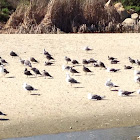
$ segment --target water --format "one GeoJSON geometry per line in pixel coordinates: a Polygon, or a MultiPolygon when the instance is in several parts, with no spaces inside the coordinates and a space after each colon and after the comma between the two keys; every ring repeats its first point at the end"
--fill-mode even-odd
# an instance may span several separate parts
{"type": "Polygon", "coordinates": [[[17,138],[5,139],[6,140],[137,140],[137,136],[139,136],[140,134],[140,126],[136,126],[134,127],[115,128],[109,129],[93,130],[86,131],[72,132],[68,133],[52,134],[44,135],[28,137],[21,138],[17,138]]]}

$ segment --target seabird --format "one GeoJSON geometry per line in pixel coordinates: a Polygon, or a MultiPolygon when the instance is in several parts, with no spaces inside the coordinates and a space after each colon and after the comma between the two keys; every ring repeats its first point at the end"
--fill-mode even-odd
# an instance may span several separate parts
{"type": "Polygon", "coordinates": [[[24,64],[25,60],[23,60],[20,58],[19,57],[21,64],[25,65],[24,64]]]}
{"type": "Polygon", "coordinates": [[[46,58],[49,60],[54,60],[54,58],[52,56],[48,55],[46,55],[46,58]]]}
{"type": "Polygon", "coordinates": [[[28,72],[27,68],[25,68],[24,73],[26,75],[28,76],[26,77],[34,75],[29,71],[28,72]]]}
{"type": "Polygon", "coordinates": [[[31,57],[30,60],[32,62],[38,63],[38,61],[33,57],[31,57]]]}
{"type": "Polygon", "coordinates": [[[89,61],[85,59],[83,59],[82,62],[82,64],[86,65],[89,64],[89,61]]]}
{"type": "Polygon", "coordinates": [[[87,46],[83,48],[86,52],[87,50],[87,52],[93,50],[87,46]]]}
{"type": "Polygon", "coordinates": [[[52,62],[45,62],[45,66],[49,66],[53,64],[52,62]]]}
{"type": "Polygon", "coordinates": [[[0,115],[8,116],[6,115],[8,114],[4,114],[4,113],[0,111],[0,115]]]}
{"type": "Polygon", "coordinates": [[[105,96],[95,95],[90,94],[92,93],[88,93],[88,99],[91,100],[103,100],[101,99],[105,98],[105,96]]]}
{"type": "Polygon", "coordinates": [[[33,86],[26,84],[28,83],[24,83],[23,86],[24,89],[31,92],[31,91],[36,90],[38,90],[32,87],[33,86]]]}
{"type": "Polygon", "coordinates": [[[68,62],[71,62],[71,59],[69,57],[65,56],[65,59],[68,65],[68,62]]]}
{"type": "Polygon", "coordinates": [[[118,72],[120,69],[111,68],[107,68],[107,72],[118,72]]]}
{"type": "Polygon", "coordinates": [[[139,84],[140,87],[140,77],[138,76],[134,76],[134,81],[139,84]]]}
{"type": "Polygon", "coordinates": [[[9,63],[4,59],[3,60],[0,56],[1,63],[5,64],[9,63]]]}
{"type": "Polygon", "coordinates": [[[14,52],[12,50],[10,53],[10,56],[15,57],[19,56],[14,52]]]}
{"type": "Polygon", "coordinates": [[[135,92],[136,91],[131,92],[127,91],[124,91],[120,89],[118,91],[118,96],[129,96],[131,94],[135,92]]]}
{"type": "Polygon", "coordinates": [[[119,87],[114,84],[113,83],[111,80],[112,79],[108,79],[105,83],[105,86],[109,87],[111,89],[113,87],[119,87]]]}
{"type": "Polygon", "coordinates": [[[134,75],[140,75],[140,71],[138,70],[134,70],[134,75]]]}
{"type": "Polygon", "coordinates": [[[106,67],[104,63],[100,61],[98,62],[100,63],[98,63],[101,68],[105,68],[106,70],[106,67]]]}
{"type": "Polygon", "coordinates": [[[0,69],[0,73],[3,77],[4,76],[10,72],[6,70],[3,66],[4,65],[1,65],[0,69]]]}
{"type": "Polygon", "coordinates": [[[31,62],[29,60],[25,60],[24,63],[25,67],[26,66],[32,67],[31,62]]]}
{"type": "Polygon", "coordinates": [[[132,69],[134,67],[124,65],[124,69],[132,69]]]}
{"type": "Polygon", "coordinates": [[[62,65],[62,69],[63,71],[66,70],[70,70],[71,67],[69,66],[62,65]]]}
{"type": "Polygon", "coordinates": [[[72,79],[68,73],[66,75],[66,82],[70,83],[72,87],[72,84],[79,84],[81,82],[79,82],[73,78],[72,79]]]}
{"type": "Polygon", "coordinates": [[[72,74],[79,73],[79,72],[71,67],[70,70],[70,71],[72,74]]]}
{"type": "Polygon", "coordinates": [[[72,62],[70,63],[74,64],[78,64],[80,63],[76,60],[72,60],[72,62]]]}
{"type": "Polygon", "coordinates": [[[139,67],[140,65],[140,61],[138,60],[136,60],[136,63],[139,67]]]}
{"type": "Polygon", "coordinates": [[[129,61],[132,65],[133,64],[137,62],[133,59],[129,57],[129,61]]]}
{"type": "Polygon", "coordinates": [[[108,55],[108,60],[114,60],[118,58],[110,57],[108,55]]]}
{"type": "Polygon", "coordinates": [[[46,55],[52,56],[51,55],[51,54],[44,49],[44,50],[43,54],[46,55]]]}
{"type": "Polygon", "coordinates": [[[87,74],[89,72],[93,72],[91,70],[83,65],[83,71],[87,74]]]}
{"type": "Polygon", "coordinates": [[[111,64],[116,64],[121,61],[115,60],[111,60],[111,64]]]}
{"type": "Polygon", "coordinates": [[[92,58],[91,57],[88,61],[88,63],[97,63],[97,60],[95,60],[92,58]]]}
{"type": "Polygon", "coordinates": [[[49,73],[44,70],[43,69],[43,74],[42,74],[45,78],[45,80],[47,76],[53,78],[49,73]]]}
{"type": "Polygon", "coordinates": [[[137,89],[137,94],[140,94],[140,88],[138,91],[137,89]]]}
{"type": "Polygon", "coordinates": [[[38,69],[36,68],[31,68],[31,70],[37,75],[35,76],[39,75],[42,75],[38,69]]]}
{"type": "Polygon", "coordinates": [[[94,63],[93,66],[96,67],[100,67],[98,63],[94,63]]]}

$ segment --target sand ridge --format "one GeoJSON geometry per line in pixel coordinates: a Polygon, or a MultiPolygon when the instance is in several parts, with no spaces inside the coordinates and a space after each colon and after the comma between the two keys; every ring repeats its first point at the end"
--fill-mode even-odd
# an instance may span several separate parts
{"type": "MultiPolygon", "coordinates": [[[[0,106],[0,111],[6,113],[9,121],[0,121],[0,138],[27,136],[50,133],[55,133],[69,131],[105,128],[140,125],[140,118],[139,120],[140,109],[139,102],[140,96],[135,93],[135,94],[129,97],[118,97],[116,92],[112,92],[104,86],[106,79],[111,78],[113,82],[121,87],[121,89],[135,91],[140,88],[133,80],[134,77],[133,70],[124,70],[123,68],[124,64],[130,64],[127,57],[129,56],[135,59],[140,59],[139,52],[138,50],[140,45],[140,34],[88,34],[78,35],[72,34],[74,35],[1,35],[0,40],[0,56],[10,63],[6,67],[10,74],[4,78],[0,78],[1,83],[0,86],[0,97],[1,101],[0,106]],[[93,67],[89,65],[89,67],[94,73],[85,75],[82,70],[82,66],[76,66],[75,68],[80,72],[79,76],[71,76],[81,83],[72,87],[65,82],[66,75],[61,66],[66,63],[63,56],[67,56],[72,59],[76,59],[81,63],[84,58],[86,59],[93,58],[104,62],[108,67],[119,68],[122,70],[117,73],[109,73],[102,69],[93,67]],[[32,78],[28,78],[23,74],[25,67],[21,65],[18,58],[12,58],[8,55],[13,49],[22,59],[28,59],[32,56],[39,60],[39,64],[33,64],[33,66],[38,68],[40,71],[44,70],[48,71],[55,79],[45,79],[42,77],[32,78]],[[43,66],[46,59],[43,55],[43,50],[44,48],[51,53],[55,60],[54,66],[43,66]],[[33,96],[24,90],[22,85],[25,81],[26,82],[39,90],[32,93],[42,94],[39,96],[33,96]],[[87,99],[87,95],[89,92],[103,96],[105,95],[107,99],[100,101],[91,101],[87,99]],[[107,58],[107,55],[117,57],[121,64],[111,65],[107,58]],[[87,53],[81,49],[87,45],[93,49],[93,51],[87,53]],[[15,78],[5,78],[12,75],[15,78]]],[[[139,70],[136,65],[134,67],[139,70]]]]}

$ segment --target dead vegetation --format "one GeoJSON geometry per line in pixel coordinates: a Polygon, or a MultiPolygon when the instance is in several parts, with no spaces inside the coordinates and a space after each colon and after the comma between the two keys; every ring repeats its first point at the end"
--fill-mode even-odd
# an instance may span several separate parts
{"type": "Polygon", "coordinates": [[[21,4],[17,7],[16,11],[12,14],[10,18],[6,24],[4,30],[8,33],[22,33],[26,34],[28,33],[32,34],[49,33],[82,33],[103,32],[124,32],[123,28],[122,27],[120,23],[119,25],[120,18],[119,14],[117,12],[114,8],[113,6],[108,9],[104,8],[105,2],[104,0],[97,0],[99,1],[93,0],[46,0],[30,0],[29,4],[21,4]]]}

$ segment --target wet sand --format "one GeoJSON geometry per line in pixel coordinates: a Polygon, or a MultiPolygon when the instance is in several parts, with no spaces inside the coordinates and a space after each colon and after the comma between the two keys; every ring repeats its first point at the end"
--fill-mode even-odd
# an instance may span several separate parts
{"type": "MultiPolygon", "coordinates": [[[[8,61],[10,63],[5,68],[11,73],[5,77],[0,78],[0,111],[7,114],[7,116],[0,116],[0,139],[5,138],[19,137],[55,133],[95,129],[140,125],[140,106],[139,104],[140,96],[135,93],[129,97],[118,97],[117,92],[110,91],[104,84],[107,79],[110,77],[115,84],[120,86],[121,89],[131,91],[135,91],[139,89],[139,85],[134,82],[134,70],[124,70],[124,65],[126,64],[130,65],[128,58],[129,56],[135,59],[140,59],[139,46],[140,48],[140,34],[89,34],[77,35],[71,34],[73,35],[0,35],[0,56],[8,61]],[[76,59],[81,63],[83,58],[93,58],[104,62],[108,67],[119,68],[122,70],[117,73],[109,73],[102,69],[93,67],[89,65],[89,67],[94,73],[85,75],[82,70],[82,66],[78,66],[74,67],[81,73],[77,76],[71,76],[82,83],[72,87],[66,83],[65,79],[66,75],[61,66],[66,63],[64,60],[64,56],[68,56],[72,59],[76,59]],[[47,71],[55,78],[53,79],[44,79],[43,77],[31,78],[27,78],[23,73],[25,66],[21,65],[18,58],[12,58],[8,55],[13,49],[22,59],[28,59],[32,56],[39,60],[39,64],[32,64],[41,71],[45,69],[47,71]],[[55,62],[54,66],[44,66],[45,58],[42,53],[44,48],[54,56],[55,62]],[[101,101],[92,101],[87,99],[87,95],[89,92],[107,97],[101,101]],[[37,91],[33,91],[32,94],[40,94],[40,96],[36,95],[32,95],[23,89],[22,84],[26,82],[39,90],[37,91]],[[107,58],[107,55],[117,57],[121,64],[111,65],[107,58]],[[87,45],[94,50],[88,53],[87,53],[81,49],[87,45]],[[8,119],[10,120],[3,120],[8,119]]],[[[134,68],[140,70],[135,64],[134,68]]]]}

